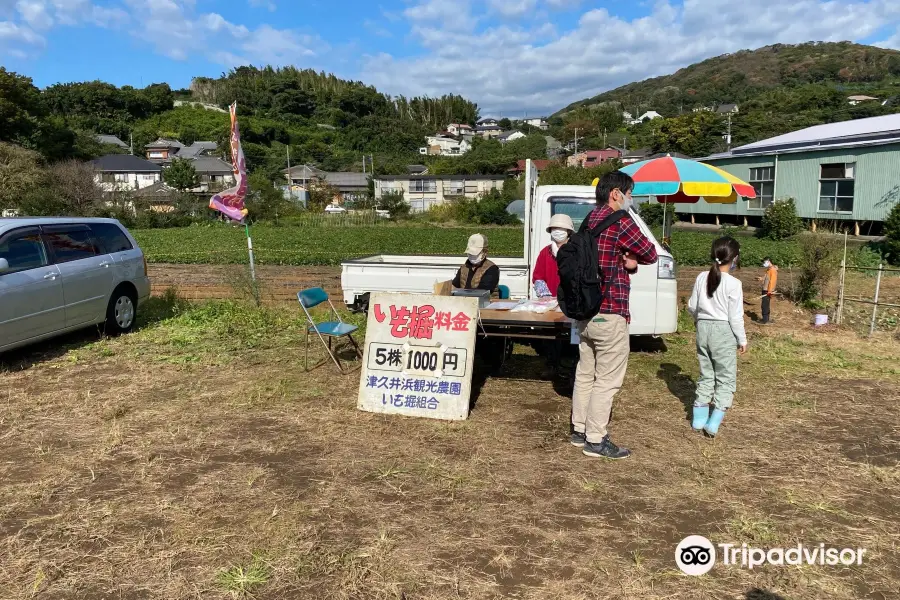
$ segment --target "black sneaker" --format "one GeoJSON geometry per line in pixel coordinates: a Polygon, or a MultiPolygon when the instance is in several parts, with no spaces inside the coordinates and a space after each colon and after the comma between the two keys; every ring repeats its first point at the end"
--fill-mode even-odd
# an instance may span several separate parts
{"type": "Polygon", "coordinates": [[[586,443],[585,433],[581,432],[573,431],[570,436],[570,442],[573,446],[578,447],[584,447],[586,443]]]}
{"type": "Polygon", "coordinates": [[[616,460],[626,458],[631,455],[630,449],[620,448],[610,441],[608,434],[601,443],[593,443],[586,441],[583,447],[583,454],[590,457],[604,458],[616,460]]]}

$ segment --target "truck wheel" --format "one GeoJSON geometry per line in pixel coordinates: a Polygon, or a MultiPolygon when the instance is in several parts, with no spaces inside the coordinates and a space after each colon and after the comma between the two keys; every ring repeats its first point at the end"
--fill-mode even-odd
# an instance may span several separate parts
{"type": "Polygon", "coordinates": [[[120,287],[115,290],[112,295],[107,310],[107,315],[104,329],[107,335],[119,335],[130,332],[133,328],[136,320],[136,311],[137,301],[134,292],[125,287],[120,287]]]}
{"type": "Polygon", "coordinates": [[[356,299],[354,311],[360,313],[367,314],[369,308],[370,294],[366,293],[361,296],[358,296],[356,299]]]}

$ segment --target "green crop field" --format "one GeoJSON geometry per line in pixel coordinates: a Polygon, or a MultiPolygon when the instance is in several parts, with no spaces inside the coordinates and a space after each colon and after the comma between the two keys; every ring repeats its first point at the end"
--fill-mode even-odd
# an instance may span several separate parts
{"type": "MultiPolygon", "coordinates": [[[[524,240],[521,227],[456,227],[433,225],[421,225],[329,227],[301,227],[258,225],[251,227],[255,258],[258,264],[279,265],[337,265],[343,260],[375,254],[410,254],[463,255],[468,236],[479,231],[488,235],[491,253],[496,256],[522,256],[524,240]]],[[[219,224],[167,229],[135,230],[134,235],[152,263],[217,264],[243,263],[247,261],[247,245],[243,228],[219,224]]],[[[793,241],[773,241],[740,235],[742,262],[747,265],[760,263],[765,256],[770,256],[778,265],[798,264],[800,245],[793,241]]],[[[679,264],[689,266],[708,265],[711,242],[721,234],[677,231],[672,235],[672,251],[679,264]]],[[[864,247],[850,251],[848,261],[851,265],[877,266],[879,258],[872,250],[864,247]]]]}
{"type": "MultiPolygon", "coordinates": [[[[522,254],[523,234],[521,228],[497,227],[397,226],[325,227],[282,227],[259,225],[251,227],[255,258],[258,264],[283,265],[335,265],[346,259],[376,254],[411,254],[464,255],[468,237],[478,231],[488,236],[491,253],[495,255],[517,256],[522,254]]],[[[244,229],[225,225],[206,225],[169,229],[135,230],[134,234],[150,262],[169,263],[226,264],[247,262],[247,245],[244,229]]]]}

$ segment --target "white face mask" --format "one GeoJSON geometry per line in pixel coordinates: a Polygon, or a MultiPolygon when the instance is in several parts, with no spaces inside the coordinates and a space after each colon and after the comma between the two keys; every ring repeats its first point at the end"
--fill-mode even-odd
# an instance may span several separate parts
{"type": "Polygon", "coordinates": [[[553,230],[550,232],[550,236],[553,241],[557,243],[562,243],[568,239],[568,232],[564,230],[553,230]]]}
{"type": "Polygon", "coordinates": [[[763,267],[767,268],[771,266],[771,262],[769,261],[764,261],[763,266],[763,267]]]}
{"type": "Polygon", "coordinates": [[[621,210],[628,210],[632,208],[634,204],[633,198],[625,194],[622,194],[620,190],[621,197],[620,201],[621,205],[621,210]]]}
{"type": "Polygon", "coordinates": [[[473,255],[469,254],[471,255],[467,255],[468,260],[471,264],[475,265],[480,264],[483,260],[483,254],[473,255]]]}

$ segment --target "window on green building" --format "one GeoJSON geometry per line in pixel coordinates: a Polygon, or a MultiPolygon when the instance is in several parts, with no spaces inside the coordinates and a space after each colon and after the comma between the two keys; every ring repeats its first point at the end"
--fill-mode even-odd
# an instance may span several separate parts
{"type": "Polygon", "coordinates": [[[756,198],[749,199],[748,204],[748,208],[753,209],[764,209],[773,203],[774,197],[774,167],[763,167],[751,168],[749,182],[754,188],[757,194],[756,198]]]}
{"type": "Polygon", "coordinates": [[[820,191],[818,212],[852,213],[853,207],[855,186],[854,175],[854,163],[837,163],[835,164],[821,164],[820,169],[820,191]]]}

